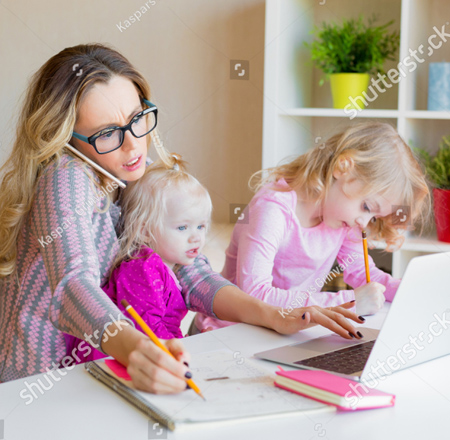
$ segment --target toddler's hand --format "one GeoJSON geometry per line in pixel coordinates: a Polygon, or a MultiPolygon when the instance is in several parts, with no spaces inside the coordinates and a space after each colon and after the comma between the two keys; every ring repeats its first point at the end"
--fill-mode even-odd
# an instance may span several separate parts
{"type": "Polygon", "coordinates": [[[213,330],[213,327],[209,326],[206,328],[201,330],[201,333],[208,332],[213,330]]]}
{"type": "Polygon", "coordinates": [[[372,315],[379,311],[383,306],[385,299],[383,293],[386,289],[385,285],[375,282],[371,282],[367,284],[359,287],[354,290],[355,294],[356,306],[356,315],[372,315]]]}

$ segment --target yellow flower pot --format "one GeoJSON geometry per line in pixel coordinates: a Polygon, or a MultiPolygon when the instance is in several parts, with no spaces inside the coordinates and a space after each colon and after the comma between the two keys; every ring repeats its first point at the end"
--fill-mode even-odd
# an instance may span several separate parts
{"type": "MultiPolygon", "coordinates": [[[[370,76],[368,73],[339,73],[330,75],[330,81],[333,100],[334,108],[343,109],[349,105],[348,109],[358,109],[348,97],[355,99],[359,96],[363,97],[362,93],[366,91],[368,87],[370,76]]],[[[362,108],[363,104],[361,100],[357,100],[357,104],[362,108]]]]}

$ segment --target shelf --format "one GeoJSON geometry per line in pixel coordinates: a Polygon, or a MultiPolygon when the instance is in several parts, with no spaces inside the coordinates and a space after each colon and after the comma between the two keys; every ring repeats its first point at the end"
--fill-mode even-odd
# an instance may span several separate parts
{"type": "Polygon", "coordinates": [[[428,111],[425,110],[421,111],[408,111],[404,113],[405,118],[416,119],[421,119],[450,120],[450,111],[428,111]]]}
{"type": "MultiPolygon", "coordinates": [[[[329,117],[342,117],[346,118],[350,117],[349,112],[354,113],[354,112],[350,110],[344,111],[344,109],[324,108],[292,108],[285,111],[279,111],[279,116],[306,116],[329,117]]],[[[357,112],[357,117],[362,118],[397,118],[399,115],[399,110],[375,110],[365,109],[357,112]]],[[[450,113],[449,118],[450,120],[450,113]]]]}
{"type": "MultiPolygon", "coordinates": [[[[417,237],[407,237],[404,243],[400,249],[400,251],[407,251],[420,252],[431,253],[450,252],[450,243],[439,241],[435,238],[417,237]]],[[[385,249],[386,245],[381,242],[375,242],[376,246],[375,249],[385,249]]]]}
{"type": "MultiPolygon", "coordinates": [[[[280,116],[331,117],[349,117],[348,110],[347,113],[342,109],[326,108],[291,108],[284,111],[279,111],[280,116]]],[[[423,110],[421,111],[410,111],[404,112],[401,116],[411,119],[447,120],[450,120],[450,111],[429,111],[423,110]]],[[[365,109],[357,112],[357,117],[362,118],[396,118],[400,117],[400,110],[365,109]]]]}

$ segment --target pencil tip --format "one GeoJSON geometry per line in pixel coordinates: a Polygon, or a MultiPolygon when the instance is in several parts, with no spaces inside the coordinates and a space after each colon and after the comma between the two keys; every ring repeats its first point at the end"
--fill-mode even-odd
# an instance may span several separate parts
{"type": "Polygon", "coordinates": [[[206,398],[202,395],[204,394],[200,394],[203,400],[206,401],[206,398]]]}

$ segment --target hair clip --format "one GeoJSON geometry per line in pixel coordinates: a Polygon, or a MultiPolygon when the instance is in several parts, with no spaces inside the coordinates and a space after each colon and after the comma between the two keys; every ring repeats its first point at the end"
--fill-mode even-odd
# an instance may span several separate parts
{"type": "MultiPolygon", "coordinates": [[[[172,168],[174,170],[179,171],[180,169],[178,163],[175,162],[172,168]]],[[[172,154],[172,157],[176,159],[174,160],[178,160],[177,156],[174,154],[172,154]]]]}

